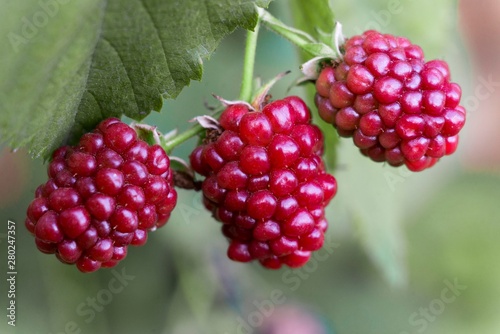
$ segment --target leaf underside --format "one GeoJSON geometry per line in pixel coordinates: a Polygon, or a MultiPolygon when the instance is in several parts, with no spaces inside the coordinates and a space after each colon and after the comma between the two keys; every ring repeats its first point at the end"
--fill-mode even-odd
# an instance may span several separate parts
{"type": "Polygon", "coordinates": [[[223,37],[238,28],[253,29],[258,17],[256,6],[267,6],[270,0],[95,0],[78,1],[58,0],[25,0],[21,1],[5,1],[0,4],[0,11],[10,16],[0,23],[0,36],[5,36],[5,46],[0,51],[0,140],[12,147],[27,147],[33,157],[48,157],[52,151],[63,143],[72,141],[91,129],[102,119],[124,115],[140,121],[153,110],[160,111],[163,98],[175,98],[191,80],[201,80],[204,60],[212,54],[223,37]]]}

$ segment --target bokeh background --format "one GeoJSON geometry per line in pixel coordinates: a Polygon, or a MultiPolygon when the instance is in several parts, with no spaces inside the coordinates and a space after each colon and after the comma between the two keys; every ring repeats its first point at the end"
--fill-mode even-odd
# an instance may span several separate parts
{"type": "MultiPolygon", "coordinates": [[[[45,182],[45,167],[40,160],[32,161],[23,149],[13,154],[6,146],[0,149],[0,265],[2,269],[0,333],[163,333],[167,334],[242,333],[271,334],[441,334],[500,334],[500,241],[500,112],[500,3],[495,0],[335,0],[334,4],[336,19],[342,22],[347,37],[371,28],[408,37],[423,48],[427,59],[440,58],[449,62],[453,80],[461,84],[468,119],[456,154],[443,160],[430,170],[417,174],[372,162],[360,155],[348,139],[340,140],[335,174],[340,190],[327,211],[330,227],[325,248],[304,268],[297,270],[266,271],[257,264],[240,264],[229,261],[225,255],[226,243],[217,224],[203,208],[198,194],[180,190],[178,207],[165,227],[151,234],[145,247],[130,249],[127,259],[114,269],[83,275],[72,266],[64,266],[53,257],[37,252],[32,236],[24,228],[25,211],[38,184],[45,182]],[[17,324],[15,328],[6,325],[6,229],[7,218],[17,223],[17,324]]],[[[230,99],[238,96],[244,45],[244,31],[238,31],[222,42],[215,54],[207,61],[202,82],[194,82],[174,101],[166,101],[162,113],[149,115],[145,122],[157,125],[164,133],[173,128],[186,129],[190,118],[207,112],[203,104],[216,105],[211,93],[230,99]]],[[[266,80],[287,69],[293,72],[272,90],[274,98],[294,94],[309,98],[303,88],[288,89],[300,75],[298,51],[285,40],[264,29],[259,40],[255,74],[266,80]]],[[[274,15],[292,25],[288,0],[276,0],[270,8],[274,15]]],[[[190,140],[174,152],[185,159],[195,142],[190,140]]]]}

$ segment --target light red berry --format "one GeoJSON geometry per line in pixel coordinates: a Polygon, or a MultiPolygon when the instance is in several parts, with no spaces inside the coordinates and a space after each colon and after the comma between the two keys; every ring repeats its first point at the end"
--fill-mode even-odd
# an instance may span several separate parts
{"type": "Polygon", "coordinates": [[[316,81],[316,93],[315,102],[322,119],[334,126],[341,137],[352,137],[354,143],[362,153],[377,162],[386,162],[393,166],[400,166],[404,164],[412,171],[420,171],[432,166],[442,157],[453,153],[457,149],[458,135],[465,122],[465,109],[459,105],[461,97],[461,89],[459,85],[450,81],[450,71],[446,62],[441,60],[433,60],[425,62],[422,49],[405,38],[384,34],[374,31],[369,31],[348,39],[344,47],[344,58],[342,63],[324,66],[316,81]]]}

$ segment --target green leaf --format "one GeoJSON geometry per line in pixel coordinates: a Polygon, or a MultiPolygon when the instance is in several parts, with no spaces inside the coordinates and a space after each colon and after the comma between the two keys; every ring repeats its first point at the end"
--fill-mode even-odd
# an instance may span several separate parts
{"type": "Polygon", "coordinates": [[[212,54],[222,38],[238,27],[252,30],[258,18],[256,5],[267,6],[270,0],[95,0],[78,1],[57,0],[25,0],[21,1],[1,1],[0,12],[7,13],[0,24],[0,36],[5,36],[6,46],[0,49],[0,111],[2,115],[0,122],[0,138],[14,148],[26,146],[34,157],[46,156],[63,142],[77,138],[84,132],[91,130],[102,118],[125,115],[139,121],[153,110],[158,111],[162,108],[162,98],[175,98],[191,80],[200,80],[203,72],[202,60],[212,54]]]}
{"type": "MultiPolygon", "coordinates": [[[[318,40],[323,40],[325,35],[321,32],[326,32],[330,33],[334,30],[335,24],[332,0],[310,0],[306,1],[300,0],[289,0],[295,27],[306,32],[318,40]]],[[[336,163],[336,147],[338,144],[338,137],[334,132],[331,125],[326,123],[320,119],[318,113],[313,113],[314,121],[321,129],[325,136],[325,160],[327,165],[330,170],[334,168],[336,163]]],[[[314,98],[315,90],[312,86],[307,89],[308,97],[308,105],[314,105],[314,98]]],[[[301,56],[302,64],[311,59],[311,55],[306,52],[302,51],[301,56]]]]}
{"type": "Polygon", "coordinates": [[[404,175],[413,174],[402,167],[397,169],[384,164],[377,164],[360,154],[359,150],[349,140],[345,140],[339,151],[340,160],[343,168],[335,174],[339,185],[339,196],[335,200],[340,201],[340,207],[348,211],[356,228],[356,236],[369,258],[391,285],[398,287],[404,286],[407,282],[406,249],[406,240],[401,225],[404,215],[404,207],[401,202],[401,189],[397,189],[394,185],[404,179],[404,175]]]}
{"type": "Polygon", "coordinates": [[[331,32],[334,27],[334,23],[333,0],[310,0],[306,1],[300,0],[291,0],[290,3],[294,16],[295,25],[299,28],[314,36],[318,39],[321,39],[321,35],[318,31],[318,29],[324,32],[331,32]]]}
{"type": "MultiPolygon", "coordinates": [[[[407,233],[409,237],[409,256],[411,267],[418,269],[411,273],[414,285],[428,290],[439,286],[444,278],[451,280],[458,278],[461,283],[469,286],[470,290],[460,296],[464,305],[481,305],[481,308],[475,309],[465,321],[493,318],[500,306],[499,293],[500,267],[496,265],[500,248],[499,238],[500,232],[500,207],[497,202],[500,197],[500,179],[497,175],[461,173],[449,179],[441,189],[425,199],[425,204],[412,218],[407,227],[407,233]]],[[[480,331],[485,333],[490,331],[480,331]]]]}

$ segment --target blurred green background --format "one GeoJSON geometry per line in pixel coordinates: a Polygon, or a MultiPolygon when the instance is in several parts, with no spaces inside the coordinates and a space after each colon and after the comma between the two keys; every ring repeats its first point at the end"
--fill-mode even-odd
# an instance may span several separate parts
{"type": "MultiPolygon", "coordinates": [[[[487,98],[477,93],[486,78],[499,74],[495,66],[484,66],[481,49],[495,40],[476,41],[489,27],[471,11],[495,2],[452,1],[412,0],[336,0],[334,4],[336,19],[342,22],[346,37],[371,28],[407,37],[424,48],[427,59],[440,58],[449,62],[454,80],[462,85],[464,102],[469,103],[468,118],[457,154],[443,160],[430,170],[416,174],[372,162],[361,156],[349,140],[340,140],[337,169],[333,171],[340,189],[326,212],[330,225],[327,244],[304,268],[297,270],[266,271],[257,264],[240,264],[229,261],[225,256],[226,244],[218,225],[203,208],[199,194],[179,190],[178,207],[165,227],[150,235],[146,246],[129,250],[128,258],[114,269],[83,275],[72,266],[64,266],[53,256],[44,255],[37,251],[32,237],[24,228],[25,211],[37,186],[46,180],[45,166],[40,160],[32,161],[23,150],[13,154],[5,147],[0,156],[0,206],[2,223],[0,231],[0,265],[2,269],[0,333],[147,333],[186,334],[211,333],[303,334],[466,334],[470,333],[493,334],[500,332],[500,268],[497,261],[500,250],[500,189],[498,136],[493,130],[488,138],[481,129],[498,124],[492,113],[499,106],[494,84],[487,98]],[[5,281],[7,244],[7,219],[16,222],[17,274],[17,327],[8,326],[6,317],[7,293],[5,281]]],[[[214,55],[207,61],[202,82],[194,82],[182,92],[177,100],[164,102],[164,113],[151,115],[144,121],[166,132],[176,127],[182,130],[190,125],[185,121],[207,112],[203,104],[217,105],[212,93],[231,99],[238,96],[244,45],[244,31],[238,31],[224,40],[214,55]]],[[[262,28],[257,53],[256,74],[267,80],[286,70],[293,71],[271,91],[276,99],[290,93],[308,98],[303,88],[289,88],[300,75],[297,49],[281,38],[262,28]]],[[[292,25],[288,0],[276,0],[270,8],[274,15],[292,25]]],[[[186,158],[195,143],[191,140],[175,151],[175,155],[186,158]]]]}

